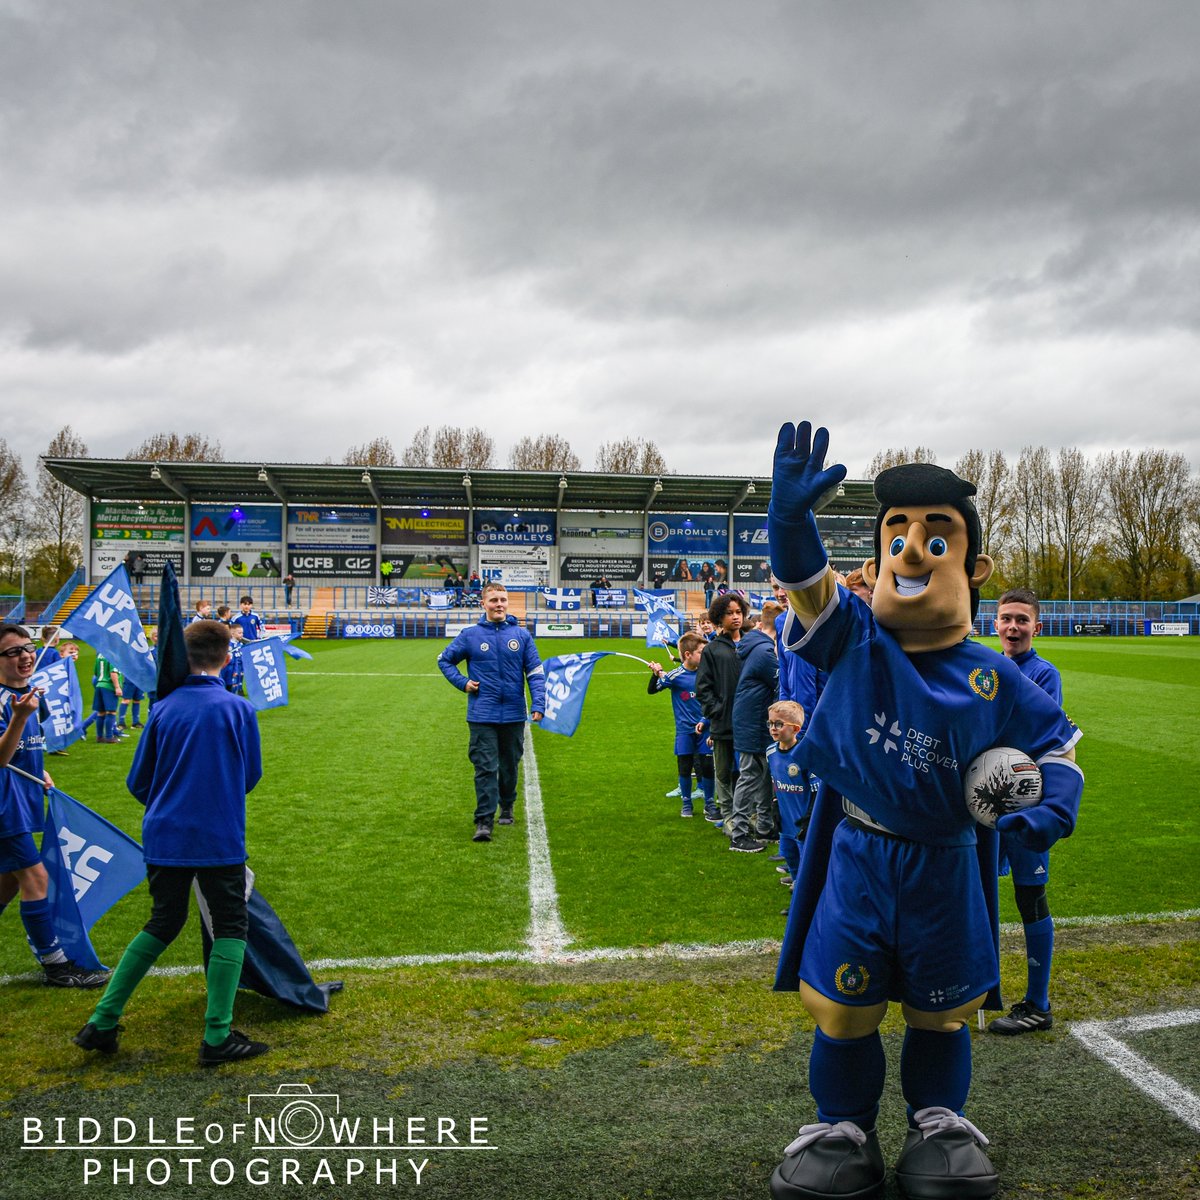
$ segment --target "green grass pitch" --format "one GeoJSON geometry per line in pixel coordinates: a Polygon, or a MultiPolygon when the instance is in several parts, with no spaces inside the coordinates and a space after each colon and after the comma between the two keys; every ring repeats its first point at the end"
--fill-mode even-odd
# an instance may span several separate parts
{"type": "MultiPolygon", "coordinates": [[[[617,657],[598,664],[575,738],[533,733],[558,910],[569,941],[565,960],[319,968],[316,975],[348,981],[325,1018],[300,1017],[261,997],[243,995],[236,1023],[273,1043],[273,1054],[240,1068],[205,1074],[195,1066],[204,984],[196,973],[148,980],[133,999],[119,1056],[87,1060],[66,1041],[90,1011],[91,997],[51,991],[34,983],[14,904],[0,928],[0,1155],[0,1196],[91,1196],[76,1158],[19,1151],[23,1116],[235,1114],[248,1094],[299,1081],[341,1096],[344,1111],[489,1112],[500,1149],[494,1156],[434,1156],[417,1194],[436,1197],[759,1197],[783,1146],[811,1114],[804,1069],[811,1026],[795,998],[769,991],[786,896],[766,855],[736,856],[703,820],[678,818],[670,698],[645,695],[646,671],[617,657]],[[763,950],[709,960],[584,961],[588,950],[761,941],[763,950]]],[[[1053,852],[1050,901],[1061,926],[1053,986],[1059,1020],[1051,1033],[1014,1041],[978,1035],[970,1115],[992,1138],[1004,1197],[1183,1198],[1200,1182],[1195,1134],[1076,1043],[1068,1024],[1194,1006],[1200,991],[1200,939],[1197,920],[1126,923],[1134,915],[1195,911],[1199,840],[1188,787],[1197,776],[1200,643],[1193,639],[1041,639],[1037,648],[1063,671],[1067,710],[1085,732],[1077,754],[1088,778],[1078,832],[1053,852]],[[1072,919],[1114,918],[1111,928],[1072,919]]],[[[249,802],[249,846],[260,886],[309,960],[522,953],[530,923],[528,840],[524,819],[486,846],[470,841],[473,796],[462,695],[444,682],[434,663],[442,642],[307,642],[315,661],[289,664],[291,707],[261,715],[266,775],[249,802]]],[[[135,741],[115,747],[82,744],[47,762],[59,785],[137,837],[141,810],[123,788],[135,741]]],[[[1128,1046],[1195,1093],[1200,1075],[1195,1023],[1129,1035],[1128,1046]]],[[[109,964],[147,917],[146,890],[139,887],[96,926],[92,939],[109,964]]],[[[904,1135],[896,1077],[901,1025],[893,1014],[883,1027],[890,1076],[880,1134],[890,1161],[904,1135]]],[[[660,656],[637,643],[542,641],[543,656],[588,648],[660,656]]],[[[1002,969],[1009,994],[1024,980],[1020,935],[1005,935],[1002,969]]],[[[185,1189],[198,1197],[290,1194],[245,1182],[185,1189]]],[[[194,925],[172,946],[162,965],[191,968],[199,959],[194,925]]],[[[99,1189],[135,1198],[175,1193],[140,1178],[99,1189]]],[[[373,1196],[376,1187],[339,1183],[321,1194],[373,1196]]],[[[1016,921],[1009,884],[1002,881],[1003,919],[1016,921]]]]}

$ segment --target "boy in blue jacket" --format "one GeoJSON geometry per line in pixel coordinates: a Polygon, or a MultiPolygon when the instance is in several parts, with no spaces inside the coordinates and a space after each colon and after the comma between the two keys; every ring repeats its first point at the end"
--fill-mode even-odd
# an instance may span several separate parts
{"type": "Polygon", "coordinates": [[[191,675],[153,708],[126,782],[130,791],[146,808],[142,833],[152,911],[147,924],[127,947],[94,1013],[73,1041],[83,1049],[114,1054],[122,1028],[118,1021],[134,989],[186,924],[192,882],[195,878],[212,917],[213,941],[207,973],[208,1002],[198,1062],[206,1067],[258,1056],[269,1048],[230,1028],[243,961],[248,923],[246,899],[246,796],[262,778],[261,751],[255,712],[246,700],[224,690],[219,675],[229,656],[229,630],[218,622],[200,620],[183,631],[191,675]]]}
{"type": "Polygon", "coordinates": [[[476,808],[473,841],[490,842],[498,808],[500,825],[513,825],[518,766],[523,755],[526,718],[525,687],[528,680],[533,721],[541,721],[545,706],[545,687],[543,667],[531,634],[507,613],[508,597],[504,584],[488,582],[482,592],[483,615],[476,624],[467,628],[439,655],[438,666],[449,682],[467,694],[467,720],[470,732],[468,756],[475,769],[476,808]],[[457,665],[465,659],[468,674],[460,672],[457,665]]]}

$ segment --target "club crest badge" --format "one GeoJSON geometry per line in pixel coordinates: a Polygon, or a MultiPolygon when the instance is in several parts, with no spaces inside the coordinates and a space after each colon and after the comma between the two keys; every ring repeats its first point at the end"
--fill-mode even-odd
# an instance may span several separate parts
{"type": "Polygon", "coordinates": [[[519,649],[519,641],[515,638],[508,641],[508,647],[511,651],[515,651],[519,649]]]}
{"type": "Polygon", "coordinates": [[[995,669],[985,670],[981,668],[975,668],[969,676],[969,685],[976,694],[989,701],[994,700],[998,692],[999,676],[995,669]]]}
{"type": "Polygon", "coordinates": [[[843,963],[838,969],[835,975],[835,983],[838,991],[844,995],[855,996],[862,996],[869,986],[870,976],[865,966],[853,966],[848,963],[843,963]]]}

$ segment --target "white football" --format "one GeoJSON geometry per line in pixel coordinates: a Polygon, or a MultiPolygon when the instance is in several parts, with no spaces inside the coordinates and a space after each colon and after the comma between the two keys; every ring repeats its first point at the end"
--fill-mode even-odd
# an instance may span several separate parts
{"type": "Polygon", "coordinates": [[[1009,747],[993,747],[983,752],[972,761],[965,776],[964,793],[968,809],[979,823],[994,829],[998,818],[1036,804],[1042,797],[1042,776],[1036,763],[1020,750],[1009,747]]]}

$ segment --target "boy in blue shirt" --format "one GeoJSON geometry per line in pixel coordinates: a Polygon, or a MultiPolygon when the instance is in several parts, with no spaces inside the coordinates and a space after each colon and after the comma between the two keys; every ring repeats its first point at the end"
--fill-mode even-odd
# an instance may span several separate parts
{"type": "MultiPolygon", "coordinates": [[[[1054,926],[1045,892],[1049,876],[1049,851],[1030,850],[1008,834],[1000,835],[1001,874],[1011,869],[1015,898],[1022,922],[1027,956],[1027,987],[1024,997],[1014,1005],[1007,1015],[994,1019],[988,1026],[989,1032],[1008,1036],[1048,1029],[1053,1025],[1048,992],[1054,943],[1054,926]]],[[[1040,609],[1036,593],[1020,587],[1006,592],[999,600],[994,624],[1004,655],[1017,665],[1024,676],[1043,690],[1057,704],[1062,707],[1062,689],[1059,671],[1032,648],[1032,639],[1041,632],[1040,609]]]]}
{"type": "Polygon", "coordinates": [[[793,881],[798,877],[802,843],[807,829],[812,803],[811,777],[799,761],[800,736],[806,717],[803,707],[795,701],[783,700],[771,705],[768,712],[768,730],[775,745],[766,753],[780,819],[780,850],[793,881]]]}
{"type": "Polygon", "coordinates": [[[20,915],[29,943],[43,970],[43,981],[47,986],[89,988],[104,986],[108,973],[87,971],[68,959],[53,928],[51,903],[48,898],[48,876],[33,836],[44,827],[44,791],[38,779],[53,787],[43,763],[44,740],[38,716],[40,693],[29,684],[38,652],[27,630],[15,624],[0,625],[0,912],[19,893],[20,915]],[[25,775],[5,768],[9,763],[25,775]]]}
{"type": "Polygon", "coordinates": [[[218,677],[229,656],[229,630],[215,621],[196,621],[183,631],[191,675],[153,708],[126,781],[130,791],[146,808],[142,833],[152,911],[149,921],[126,949],[94,1013],[73,1041],[83,1049],[115,1054],[122,1026],[117,1023],[134,989],[186,924],[193,878],[207,904],[212,920],[213,942],[207,972],[208,999],[199,1062],[206,1067],[262,1055],[269,1047],[230,1028],[242,968],[248,924],[246,896],[246,797],[262,776],[260,742],[255,713],[247,701],[224,690],[218,677]]]}
{"type": "Polygon", "coordinates": [[[675,743],[681,804],[680,817],[693,817],[692,779],[693,768],[698,776],[704,801],[705,817],[711,821],[720,821],[720,815],[713,801],[714,784],[712,751],[702,730],[706,723],[695,693],[696,671],[707,641],[702,634],[690,631],[681,635],[678,644],[682,664],[668,672],[657,662],[651,662],[652,675],[647,690],[651,696],[665,690],[670,692],[676,728],[675,743]]]}
{"type": "Polygon", "coordinates": [[[264,627],[261,618],[253,609],[253,602],[251,596],[243,595],[239,601],[240,613],[232,618],[231,624],[240,626],[243,640],[247,641],[260,640],[264,635],[264,627]]]}

